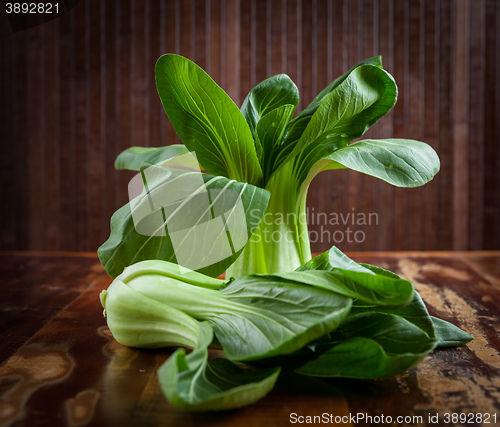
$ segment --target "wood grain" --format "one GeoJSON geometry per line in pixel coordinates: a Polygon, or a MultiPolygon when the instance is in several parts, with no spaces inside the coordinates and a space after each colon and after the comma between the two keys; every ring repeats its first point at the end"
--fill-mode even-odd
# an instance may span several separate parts
{"type": "MultiPolygon", "coordinates": [[[[156,371],[169,355],[171,350],[142,350],[125,347],[115,341],[106,326],[98,296],[111,282],[93,254],[78,255],[70,253],[0,253],[0,277],[7,286],[0,287],[0,325],[5,332],[0,347],[0,422],[2,426],[31,426],[37,424],[56,426],[110,425],[221,426],[289,426],[292,413],[304,416],[320,416],[324,413],[340,416],[354,414],[421,417],[426,422],[429,414],[439,414],[441,422],[436,424],[408,422],[404,425],[445,425],[442,418],[446,412],[480,412],[500,415],[500,339],[497,332],[500,321],[500,252],[466,252],[350,253],[353,259],[389,269],[412,281],[422,296],[431,313],[456,324],[474,335],[474,341],[459,348],[435,350],[418,365],[400,376],[382,380],[317,379],[290,373],[282,375],[273,391],[256,404],[237,410],[218,413],[189,413],[173,407],[163,397],[156,378],[156,371]]],[[[358,425],[368,426],[374,423],[359,421],[358,425]]]]}
{"type": "Polygon", "coordinates": [[[469,54],[467,47],[470,28],[468,24],[469,4],[466,0],[457,0],[454,4],[454,24],[455,29],[454,40],[454,72],[453,87],[454,91],[453,104],[454,121],[453,126],[454,147],[453,158],[453,223],[454,233],[453,250],[466,250],[469,231],[467,217],[469,210],[469,206],[467,194],[469,193],[469,170],[467,166],[468,156],[469,130],[467,124],[467,107],[469,100],[469,90],[467,83],[469,77],[468,72],[469,54]]]}
{"type": "MultiPolygon", "coordinates": [[[[240,105],[249,90],[263,79],[284,71],[297,83],[301,94],[298,112],[307,105],[326,84],[369,55],[382,54],[385,68],[394,75],[399,88],[399,99],[395,109],[365,135],[375,137],[404,137],[424,140],[437,150],[441,160],[441,170],[432,183],[415,190],[397,189],[377,180],[345,171],[327,172],[313,182],[309,192],[310,208],[322,213],[377,213],[379,221],[376,227],[355,225],[352,231],[362,231],[367,237],[361,242],[317,241],[312,249],[319,252],[336,243],[348,250],[401,250],[498,249],[500,245],[500,163],[498,107],[500,103],[500,84],[497,77],[500,66],[500,3],[495,0],[343,0],[335,1],[265,0],[155,1],[123,0],[81,2],[59,19],[13,34],[6,15],[1,17],[2,97],[0,129],[3,153],[0,249],[95,250],[109,235],[109,221],[112,213],[127,201],[127,184],[132,175],[112,169],[117,153],[133,145],[159,146],[179,141],[160,104],[154,81],[154,64],[161,53],[178,53],[197,61],[240,105]]],[[[345,227],[324,224],[331,235],[336,231],[346,232],[345,227]]]]}

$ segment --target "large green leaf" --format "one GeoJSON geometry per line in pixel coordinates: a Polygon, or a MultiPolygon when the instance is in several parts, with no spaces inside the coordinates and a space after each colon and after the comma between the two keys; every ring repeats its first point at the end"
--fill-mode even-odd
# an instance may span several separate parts
{"type": "Polygon", "coordinates": [[[320,356],[304,364],[298,371],[305,374],[319,376],[335,376],[359,378],[375,378],[388,377],[402,373],[422,360],[432,349],[458,346],[469,342],[473,337],[452,324],[430,316],[419,294],[415,293],[412,303],[404,307],[394,309],[377,306],[354,306],[349,315],[339,328],[314,344],[314,353],[320,356]]]}
{"type": "Polygon", "coordinates": [[[339,269],[336,268],[329,271],[296,271],[288,273],[276,273],[274,276],[307,284],[312,286],[330,290],[352,298],[358,299],[365,303],[394,307],[403,306],[411,302],[414,293],[414,289],[411,283],[403,279],[390,277],[384,274],[380,274],[369,270],[362,272],[339,269]]]}
{"type": "Polygon", "coordinates": [[[332,153],[324,158],[334,162],[327,167],[330,169],[347,168],[373,176],[399,187],[415,187],[423,185],[432,179],[439,170],[440,166],[439,158],[434,150],[427,144],[419,141],[402,139],[386,139],[384,140],[364,140],[353,143],[332,153]]]}
{"type": "Polygon", "coordinates": [[[256,127],[261,118],[273,110],[288,104],[293,106],[291,116],[299,101],[299,92],[294,82],[285,74],[280,74],[267,79],[260,83],[251,90],[245,99],[241,107],[241,111],[247,122],[253,135],[255,133],[256,127]]]}
{"type": "Polygon", "coordinates": [[[278,160],[277,159],[275,170],[277,170],[282,163],[286,159],[297,143],[302,135],[313,115],[321,104],[325,97],[330,93],[346,79],[353,70],[362,65],[373,65],[382,68],[382,61],[380,56],[367,59],[361,62],[351,69],[346,73],[335,80],[320,92],[307,108],[302,111],[289,125],[286,132],[286,136],[283,142],[278,160]]]}
{"type": "MultiPolygon", "coordinates": [[[[406,306],[395,308],[363,303],[359,300],[355,301],[348,316],[337,330],[320,338],[292,354],[259,361],[253,365],[264,368],[278,366],[288,369],[294,369],[306,374],[322,376],[344,376],[362,378],[388,377],[402,372],[421,360],[436,344],[433,323],[420,296],[415,292],[412,302],[406,306]],[[349,353],[357,351],[361,353],[353,355],[349,353]]],[[[371,269],[377,269],[377,267],[365,265],[371,269]]]]}
{"type": "Polygon", "coordinates": [[[183,144],[173,144],[173,145],[161,147],[142,147],[134,146],[127,149],[119,154],[115,161],[115,169],[124,169],[136,171],[140,171],[141,167],[144,163],[151,164],[155,164],[163,162],[166,160],[188,153],[189,151],[183,144]]]}
{"type": "Polygon", "coordinates": [[[446,348],[460,346],[467,343],[473,339],[473,336],[454,325],[444,320],[431,316],[436,338],[438,341],[436,348],[446,348]]]}
{"type": "Polygon", "coordinates": [[[438,341],[434,335],[433,324],[425,306],[419,295],[415,293],[412,303],[404,307],[395,309],[377,306],[353,307],[348,317],[338,329],[317,342],[314,348],[319,357],[304,364],[298,371],[305,374],[317,376],[363,378],[383,378],[393,376],[401,373],[418,363],[437,345],[438,341]]]}
{"type": "Polygon", "coordinates": [[[262,187],[264,188],[272,172],[284,133],[286,127],[293,114],[295,106],[287,104],[272,110],[259,120],[256,129],[256,139],[260,152],[259,158],[264,174],[262,187]]]}
{"type": "Polygon", "coordinates": [[[240,183],[226,178],[174,169],[157,165],[153,165],[141,171],[143,191],[129,203],[122,207],[112,216],[110,238],[97,250],[100,260],[109,275],[114,278],[126,267],[142,260],[157,259],[171,261],[190,269],[215,277],[224,272],[231,263],[237,258],[265,212],[269,198],[267,191],[245,183],[240,183]]]}
{"type": "MultiPolygon", "coordinates": [[[[379,267],[363,263],[358,263],[351,259],[337,248],[334,246],[327,251],[315,257],[311,260],[298,268],[296,271],[309,271],[314,270],[333,271],[337,269],[362,274],[374,274],[382,279],[385,278],[391,283],[402,283],[403,288],[407,287],[409,282],[402,279],[395,273],[385,270],[379,267]]],[[[434,331],[432,322],[425,305],[418,293],[414,291],[408,304],[398,307],[385,307],[380,304],[376,304],[364,301],[362,299],[356,300],[350,314],[352,315],[369,311],[373,311],[392,314],[403,317],[421,329],[431,337],[434,337],[434,331]]]]}
{"type": "MultiPolygon", "coordinates": [[[[364,379],[385,378],[400,374],[417,364],[433,349],[425,350],[421,353],[405,353],[397,354],[387,352],[381,344],[369,337],[352,337],[334,346],[316,359],[300,367],[297,371],[303,374],[322,377],[343,377],[364,379]]],[[[411,334],[412,327],[402,322],[397,322],[392,327],[409,327],[405,332],[411,334]]]]}
{"type": "Polygon", "coordinates": [[[309,261],[297,268],[296,271],[302,271],[317,270],[330,271],[334,269],[339,269],[355,271],[365,273],[369,273],[365,267],[351,259],[335,246],[332,246],[330,249],[321,254],[316,256],[309,261]]]}
{"type": "Polygon", "coordinates": [[[233,360],[247,361],[293,353],[312,341],[335,329],[349,313],[352,302],[351,298],[326,290],[312,287],[275,276],[250,275],[237,279],[219,291],[227,301],[232,302],[231,309],[223,313],[208,313],[207,318],[214,328],[217,337],[228,357],[233,360]]]}
{"type": "MultiPolygon", "coordinates": [[[[470,336],[452,325],[430,316],[419,294],[415,291],[411,303],[401,307],[387,307],[356,300],[349,315],[339,328],[311,345],[310,359],[317,358],[308,362],[298,369],[301,373],[320,376],[335,376],[359,378],[375,378],[392,376],[403,372],[419,362],[430,351],[441,343],[459,344],[465,342],[470,336]]],[[[306,271],[319,270],[334,271],[339,268],[359,274],[369,271],[390,279],[399,279],[396,274],[368,264],[359,264],[350,259],[337,248],[333,247],[330,250],[314,258],[297,270],[306,271]]]]}
{"type": "Polygon", "coordinates": [[[224,176],[242,182],[258,184],[263,176],[257,157],[251,132],[244,117],[236,105],[222,89],[201,68],[191,61],[179,55],[168,54],[160,57],[156,63],[155,72],[157,89],[164,108],[172,124],[183,143],[190,151],[194,151],[203,168],[211,174],[224,176]]]}
{"type": "Polygon", "coordinates": [[[406,305],[412,301],[414,296],[414,289],[412,284],[393,273],[380,268],[357,263],[345,255],[334,245],[331,249],[315,257],[292,272],[272,275],[287,279],[297,281],[337,292],[355,299],[355,304],[396,307],[406,305]]]}
{"type": "Polygon", "coordinates": [[[292,369],[308,375],[331,377],[374,378],[388,377],[402,373],[420,361],[430,351],[435,347],[438,341],[434,335],[433,323],[419,295],[415,293],[413,301],[405,307],[395,308],[371,305],[363,306],[353,306],[348,316],[337,329],[291,354],[252,362],[253,365],[263,368],[280,366],[284,369],[292,369]]]}
{"type": "Polygon", "coordinates": [[[201,322],[200,327],[200,332],[198,344],[194,350],[187,355],[184,349],[180,349],[173,353],[170,357],[159,369],[158,376],[160,386],[167,399],[174,405],[180,408],[196,411],[214,411],[232,409],[251,404],[262,398],[273,388],[279,374],[279,368],[270,369],[261,371],[246,372],[228,360],[223,358],[209,359],[207,349],[213,338],[213,332],[211,326],[206,322],[201,322]]]}
{"type": "Polygon", "coordinates": [[[379,67],[371,65],[363,65],[354,69],[341,84],[325,97],[311,118],[294,149],[289,156],[294,162],[294,174],[299,184],[305,181],[316,162],[324,158],[347,145],[352,140],[364,134],[369,127],[391,110],[397,100],[397,87],[392,76],[379,67]]]}
{"type": "Polygon", "coordinates": [[[173,264],[159,261],[156,268],[152,270],[150,261],[143,261],[129,268],[114,281],[122,281],[128,286],[154,300],[174,308],[200,321],[207,320],[213,327],[218,340],[228,358],[232,360],[246,361],[292,353],[335,329],[348,314],[351,308],[352,299],[333,292],[272,276],[264,277],[251,275],[234,280],[219,290],[207,288],[202,277],[196,284],[189,276],[186,281],[177,274],[179,268],[173,264]]]}

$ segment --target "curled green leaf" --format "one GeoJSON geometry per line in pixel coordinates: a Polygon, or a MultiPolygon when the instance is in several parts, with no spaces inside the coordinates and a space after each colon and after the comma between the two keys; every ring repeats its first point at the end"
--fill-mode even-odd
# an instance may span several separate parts
{"type": "Polygon", "coordinates": [[[259,371],[245,371],[227,359],[221,358],[209,359],[208,348],[213,338],[213,332],[211,326],[206,322],[201,322],[198,342],[194,350],[186,355],[185,349],[180,349],[173,353],[165,363],[159,368],[158,377],[160,386],[167,399],[174,405],[182,409],[197,411],[217,411],[237,408],[254,403],[266,395],[274,386],[281,369],[276,368],[259,371]]]}

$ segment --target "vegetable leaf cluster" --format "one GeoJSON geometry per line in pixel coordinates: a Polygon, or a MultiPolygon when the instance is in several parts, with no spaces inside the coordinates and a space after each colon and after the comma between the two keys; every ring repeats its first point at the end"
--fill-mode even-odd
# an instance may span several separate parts
{"type": "Polygon", "coordinates": [[[379,268],[355,263],[335,248],[318,257],[321,262],[311,262],[291,273],[266,275],[255,274],[228,281],[212,278],[193,271],[185,276],[180,273],[178,265],[164,261],[143,261],[126,268],[100,296],[109,326],[116,340],[128,346],[148,348],[175,346],[193,348],[188,355],[183,348],[176,350],[158,372],[160,385],[169,401],[182,408],[193,410],[222,410],[250,404],[261,398],[272,389],[281,370],[295,370],[302,374],[323,377],[382,378],[399,374],[416,364],[437,346],[458,345],[470,340],[470,335],[442,320],[438,321],[439,334],[434,333],[435,320],[430,317],[420,297],[409,282],[379,268]],[[209,346],[221,346],[225,357],[209,358],[209,346]]]}
{"type": "MultiPolygon", "coordinates": [[[[430,181],[440,168],[439,158],[433,149],[423,142],[403,139],[357,140],[395,105],[398,91],[393,77],[383,69],[380,57],[371,58],[360,63],[326,87],[309,106],[293,118],[299,99],[298,88],[287,75],[281,74],[265,80],[252,89],[239,109],[226,93],[195,63],[179,55],[165,54],[158,59],[155,70],[158,92],[165,111],[183,144],[152,148],[131,147],[117,158],[115,167],[139,171],[156,166],[158,186],[165,184],[170,171],[163,163],[181,154],[194,152],[205,173],[205,185],[233,189],[244,196],[248,225],[248,237],[253,236],[247,245],[232,256],[200,271],[215,278],[229,268],[228,274],[235,277],[255,273],[289,272],[311,259],[311,252],[305,213],[307,190],[314,177],[323,170],[348,168],[380,179],[399,187],[416,187],[430,181]],[[288,219],[285,224],[277,221],[278,215],[288,219]],[[265,215],[269,220],[258,223],[265,215]]],[[[99,257],[110,276],[115,277],[127,266],[142,260],[157,259],[177,262],[170,236],[142,236],[135,230],[132,214],[137,205],[129,203],[115,213],[111,222],[111,236],[98,250],[99,257]]],[[[165,218],[165,230],[172,219],[165,218]]],[[[147,201],[148,193],[139,196],[147,201]]]]}
{"type": "Polygon", "coordinates": [[[462,345],[473,337],[446,321],[431,316],[411,283],[379,267],[354,262],[335,247],[312,259],[306,217],[306,197],[309,186],[316,175],[324,170],[351,169],[401,187],[417,187],[430,181],[441,167],[435,150],[423,142],[404,139],[360,139],[366,131],[395,106],[398,92],[394,78],[383,69],[380,56],[364,60],[326,87],[303,112],[295,114],[299,99],[298,88],[285,73],[259,83],[249,92],[240,109],[202,69],[183,56],[168,54],[159,58],[154,72],[161,102],[182,143],[163,147],[130,147],[116,158],[115,168],[137,171],[142,190],[112,216],[110,237],[98,250],[99,259],[114,282],[100,295],[108,325],[116,340],[125,345],[144,348],[179,347],[158,371],[160,385],[168,401],[181,408],[192,410],[224,410],[251,404],[266,395],[273,387],[281,371],[288,370],[320,377],[383,378],[396,375],[414,366],[434,348],[462,345]],[[237,236],[227,232],[230,253],[218,243],[227,234],[207,227],[192,239],[183,238],[194,232],[193,224],[207,223],[224,211],[224,224],[237,222],[236,204],[246,218],[237,236]],[[175,160],[193,152],[203,174],[175,164],[175,160]],[[181,257],[178,244],[175,251],[173,228],[183,231],[181,257]],[[171,195],[170,202],[157,205],[155,195],[171,195]],[[154,230],[143,231],[152,215],[156,220],[154,230]],[[205,253],[215,253],[217,262],[207,262],[205,253]],[[222,349],[224,357],[213,357],[212,348],[222,349]],[[209,195],[206,206],[200,203],[202,192],[209,195]],[[216,278],[226,271],[226,281],[216,278]],[[188,189],[189,197],[180,197],[188,189]],[[189,267],[194,260],[198,268],[189,267]]]}

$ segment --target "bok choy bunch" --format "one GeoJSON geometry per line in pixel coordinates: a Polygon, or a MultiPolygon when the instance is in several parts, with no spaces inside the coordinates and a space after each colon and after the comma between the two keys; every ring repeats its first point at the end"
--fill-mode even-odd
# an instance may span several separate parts
{"type": "MultiPolygon", "coordinates": [[[[249,240],[246,245],[237,248],[218,262],[201,268],[187,267],[215,277],[228,270],[228,276],[236,277],[254,273],[290,272],[311,259],[311,251],[306,219],[306,197],[310,183],[319,172],[329,169],[352,169],[401,187],[418,187],[431,180],[440,168],[439,158],[430,146],[420,141],[398,139],[362,140],[352,141],[360,137],[396,104],[397,86],[392,76],[383,69],[380,56],[365,60],[327,86],[308,107],[293,118],[299,99],[298,89],[290,78],[283,74],[269,78],[252,89],[239,109],[229,97],[199,66],[182,56],[168,54],[160,57],[155,69],[158,92],[165,110],[183,144],[163,147],[131,147],[118,156],[115,165],[118,169],[141,171],[145,189],[152,186],[146,182],[144,171],[155,166],[155,185],[159,186],[171,175],[165,161],[193,151],[203,171],[203,181],[198,186],[210,190],[221,189],[238,193],[242,202],[246,220],[245,231],[249,240]]],[[[138,232],[133,217],[137,204],[126,205],[115,213],[111,221],[111,237],[97,250],[102,263],[111,277],[116,277],[125,267],[142,260],[160,259],[183,265],[175,251],[171,229],[182,219],[184,211],[174,210],[162,220],[162,235],[146,236],[138,232]]],[[[185,251],[198,254],[203,236],[195,239],[192,248],[185,251]]],[[[162,215],[161,206],[155,206],[151,215],[162,215]]],[[[141,196],[148,202],[149,193],[145,191],[141,196]]]]}
{"type": "Polygon", "coordinates": [[[227,281],[211,278],[196,272],[181,273],[178,265],[164,261],[143,261],[126,268],[100,296],[108,325],[116,340],[125,345],[144,348],[179,347],[159,370],[159,382],[168,400],[179,407],[192,410],[218,410],[238,407],[252,403],[261,398],[272,389],[282,369],[294,370],[307,375],[330,377],[383,378],[398,374],[413,366],[438,345],[460,344],[469,340],[470,336],[449,323],[432,318],[411,283],[394,274],[373,266],[356,264],[335,247],[292,272],[271,274],[255,274],[227,281]],[[212,344],[222,348],[226,357],[209,358],[208,349],[212,344]],[[433,329],[436,321],[440,322],[439,334],[433,329]],[[183,347],[194,349],[188,355],[183,347]]]}
{"type": "Polygon", "coordinates": [[[97,250],[101,262],[114,281],[100,296],[108,325],[116,340],[124,345],[142,348],[179,347],[158,371],[159,382],[168,401],[179,407],[192,410],[217,410],[235,408],[256,402],[271,390],[283,369],[322,377],[382,378],[399,374],[412,367],[436,347],[460,345],[473,338],[450,323],[429,316],[424,303],[410,282],[378,267],[354,262],[335,247],[312,259],[304,205],[308,187],[319,171],[348,168],[402,187],[417,187],[431,180],[439,169],[439,160],[433,149],[423,142],[401,139],[357,140],[396,104],[397,90],[393,77],[384,70],[379,56],[362,62],[326,87],[306,109],[294,116],[299,97],[296,85],[284,74],[269,78],[251,90],[240,109],[199,66],[181,56],[170,54],[159,57],[155,70],[158,92],[165,110],[183,144],[160,147],[131,147],[118,156],[114,167],[140,172],[129,184],[130,201],[112,216],[110,238],[97,250]],[[210,358],[210,348],[222,349],[224,357],[210,358]],[[226,271],[226,280],[216,278],[226,271]]]}

